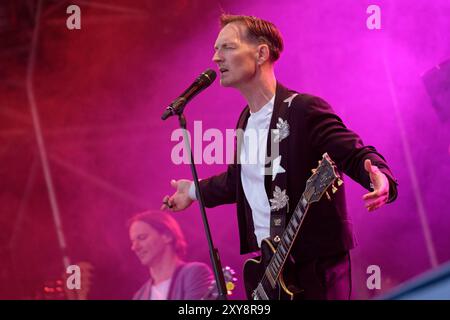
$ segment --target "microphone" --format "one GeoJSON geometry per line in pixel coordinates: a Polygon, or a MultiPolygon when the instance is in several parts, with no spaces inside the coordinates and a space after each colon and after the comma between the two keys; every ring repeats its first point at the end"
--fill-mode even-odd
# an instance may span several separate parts
{"type": "Polygon", "coordinates": [[[187,89],[177,98],[168,106],[161,117],[162,120],[166,120],[169,117],[178,114],[182,113],[186,104],[195,96],[206,88],[215,80],[216,76],[216,72],[211,69],[208,69],[201,74],[200,74],[198,78],[194,81],[188,89],[187,89]]]}

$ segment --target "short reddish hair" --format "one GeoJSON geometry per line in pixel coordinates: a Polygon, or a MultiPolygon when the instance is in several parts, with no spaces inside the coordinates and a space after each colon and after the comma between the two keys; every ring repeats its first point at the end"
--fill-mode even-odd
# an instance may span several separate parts
{"type": "Polygon", "coordinates": [[[139,221],[146,223],[153,228],[159,233],[168,235],[172,237],[173,241],[172,245],[176,254],[181,258],[185,257],[186,252],[187,244],[183,233],[177,221],[169,214],[162,211],[146,211],[135,215],[127,221],[127,225],[129,229],[133,223],[139,221]]]}
{"type": "Polygon", "coordinates": [[[225,27],[228,23],[241,23],[246,27],[247,31],[247,35],[248,40],[259,43],[264,43],[268,45],[270,53],[270,61],[275,62],[279,57],[284,48],[283,41],[281,34],[278,29],[273,23],[253,16],[237,15],[222,14],[220,18],[220,24],[221,28],[225,27]]]}

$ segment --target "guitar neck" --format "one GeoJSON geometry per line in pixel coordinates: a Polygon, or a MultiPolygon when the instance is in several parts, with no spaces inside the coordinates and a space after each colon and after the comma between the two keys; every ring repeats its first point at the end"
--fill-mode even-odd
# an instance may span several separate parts
{"type": "Polygon", "coordinates": [[[280,242],[278,244],[277,249],[268,265],[266,269],[265,274],[271,285],[274,289],[277,280],[284,266],[286,260],[291,250],[293,244],[299,231],[304,219],[306,213],[309,207],[308,201],[305,200],[309,198],[306,190],[302,195],[298,203],[286,228],[282,234],[280,242]]]}

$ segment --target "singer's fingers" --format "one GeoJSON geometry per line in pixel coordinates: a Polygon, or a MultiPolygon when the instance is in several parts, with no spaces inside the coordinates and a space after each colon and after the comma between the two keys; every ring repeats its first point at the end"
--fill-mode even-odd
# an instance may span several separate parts
{"type": "Polygon", "coordinates": [[[172,209],[173,207],[173,199],[171,199],[167,194],[163,199],[163,205],[161,206],[161,210],[172,209]]]}
{"type": "Polygon", "coordinates": [[[375,174],[379,172],[381,172],[379,168],[375,165],[372,164],[370,159],[366,159],[364,163],[365,170],[369,173],[371,174],[375,174]]]}
{"type": "Polygon", "coordinates": [[[366,159],[364,163],[365,170],[370,173],[372,172],[372,166],[371,161],[370,159],[366,159]]]}
{"type": "Polygon", "coordinates": [[[364,195],[363,195],[362,199],[365,200],[370,200],[378,198],[380,195],[381,194],[377,191],[372,191],[374,192],[367,193],[364,195]]]}
{"type": "Polygon", "coordinates": [[[167,205],[166,205],[168,202],[169,197],[167,194],[163,199],[162,203],[163,203],[161,207],[160,206],[160,210],[165,210],[167,209],[167,205]]]}
{"type": "Polygon", "coordinates": [[[372,211],[373,211],[381,207],[387,202],[388,198],[387,196],[383,196],[377,200],[372,202],[368,204],[366,204],[366,208],[369,212],[372,211]]]}

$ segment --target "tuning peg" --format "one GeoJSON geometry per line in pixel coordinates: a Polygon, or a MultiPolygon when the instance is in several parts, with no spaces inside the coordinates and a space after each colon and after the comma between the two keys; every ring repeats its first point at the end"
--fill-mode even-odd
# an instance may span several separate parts
{"type": "Polygon", "coordinates": [[[314,175],[316,173],[317,169],[311,169],[311,171],[314,175]]]}
{"type": "Polygon", "coordinates": [[[326,196],[328,200],[331,200],[331,198],[328,192],[325,192],[326,196]]]}
{"type": "Polygon", "coordinates": [[[332,193],[334,194],[338,189],[333,185],[332,186],[332,193]]]}
{"type": "Polygon", "coordinates": [[[230,281],[226,283],[226,287],[228,291],[233,291],[235,287],[234,283],[230,281]]]}
{"type": "Polygon", "coordinates": [[[337,185],[340,186],[344,183],[343,182],[339,177],[337,180],[337,185]]]}

